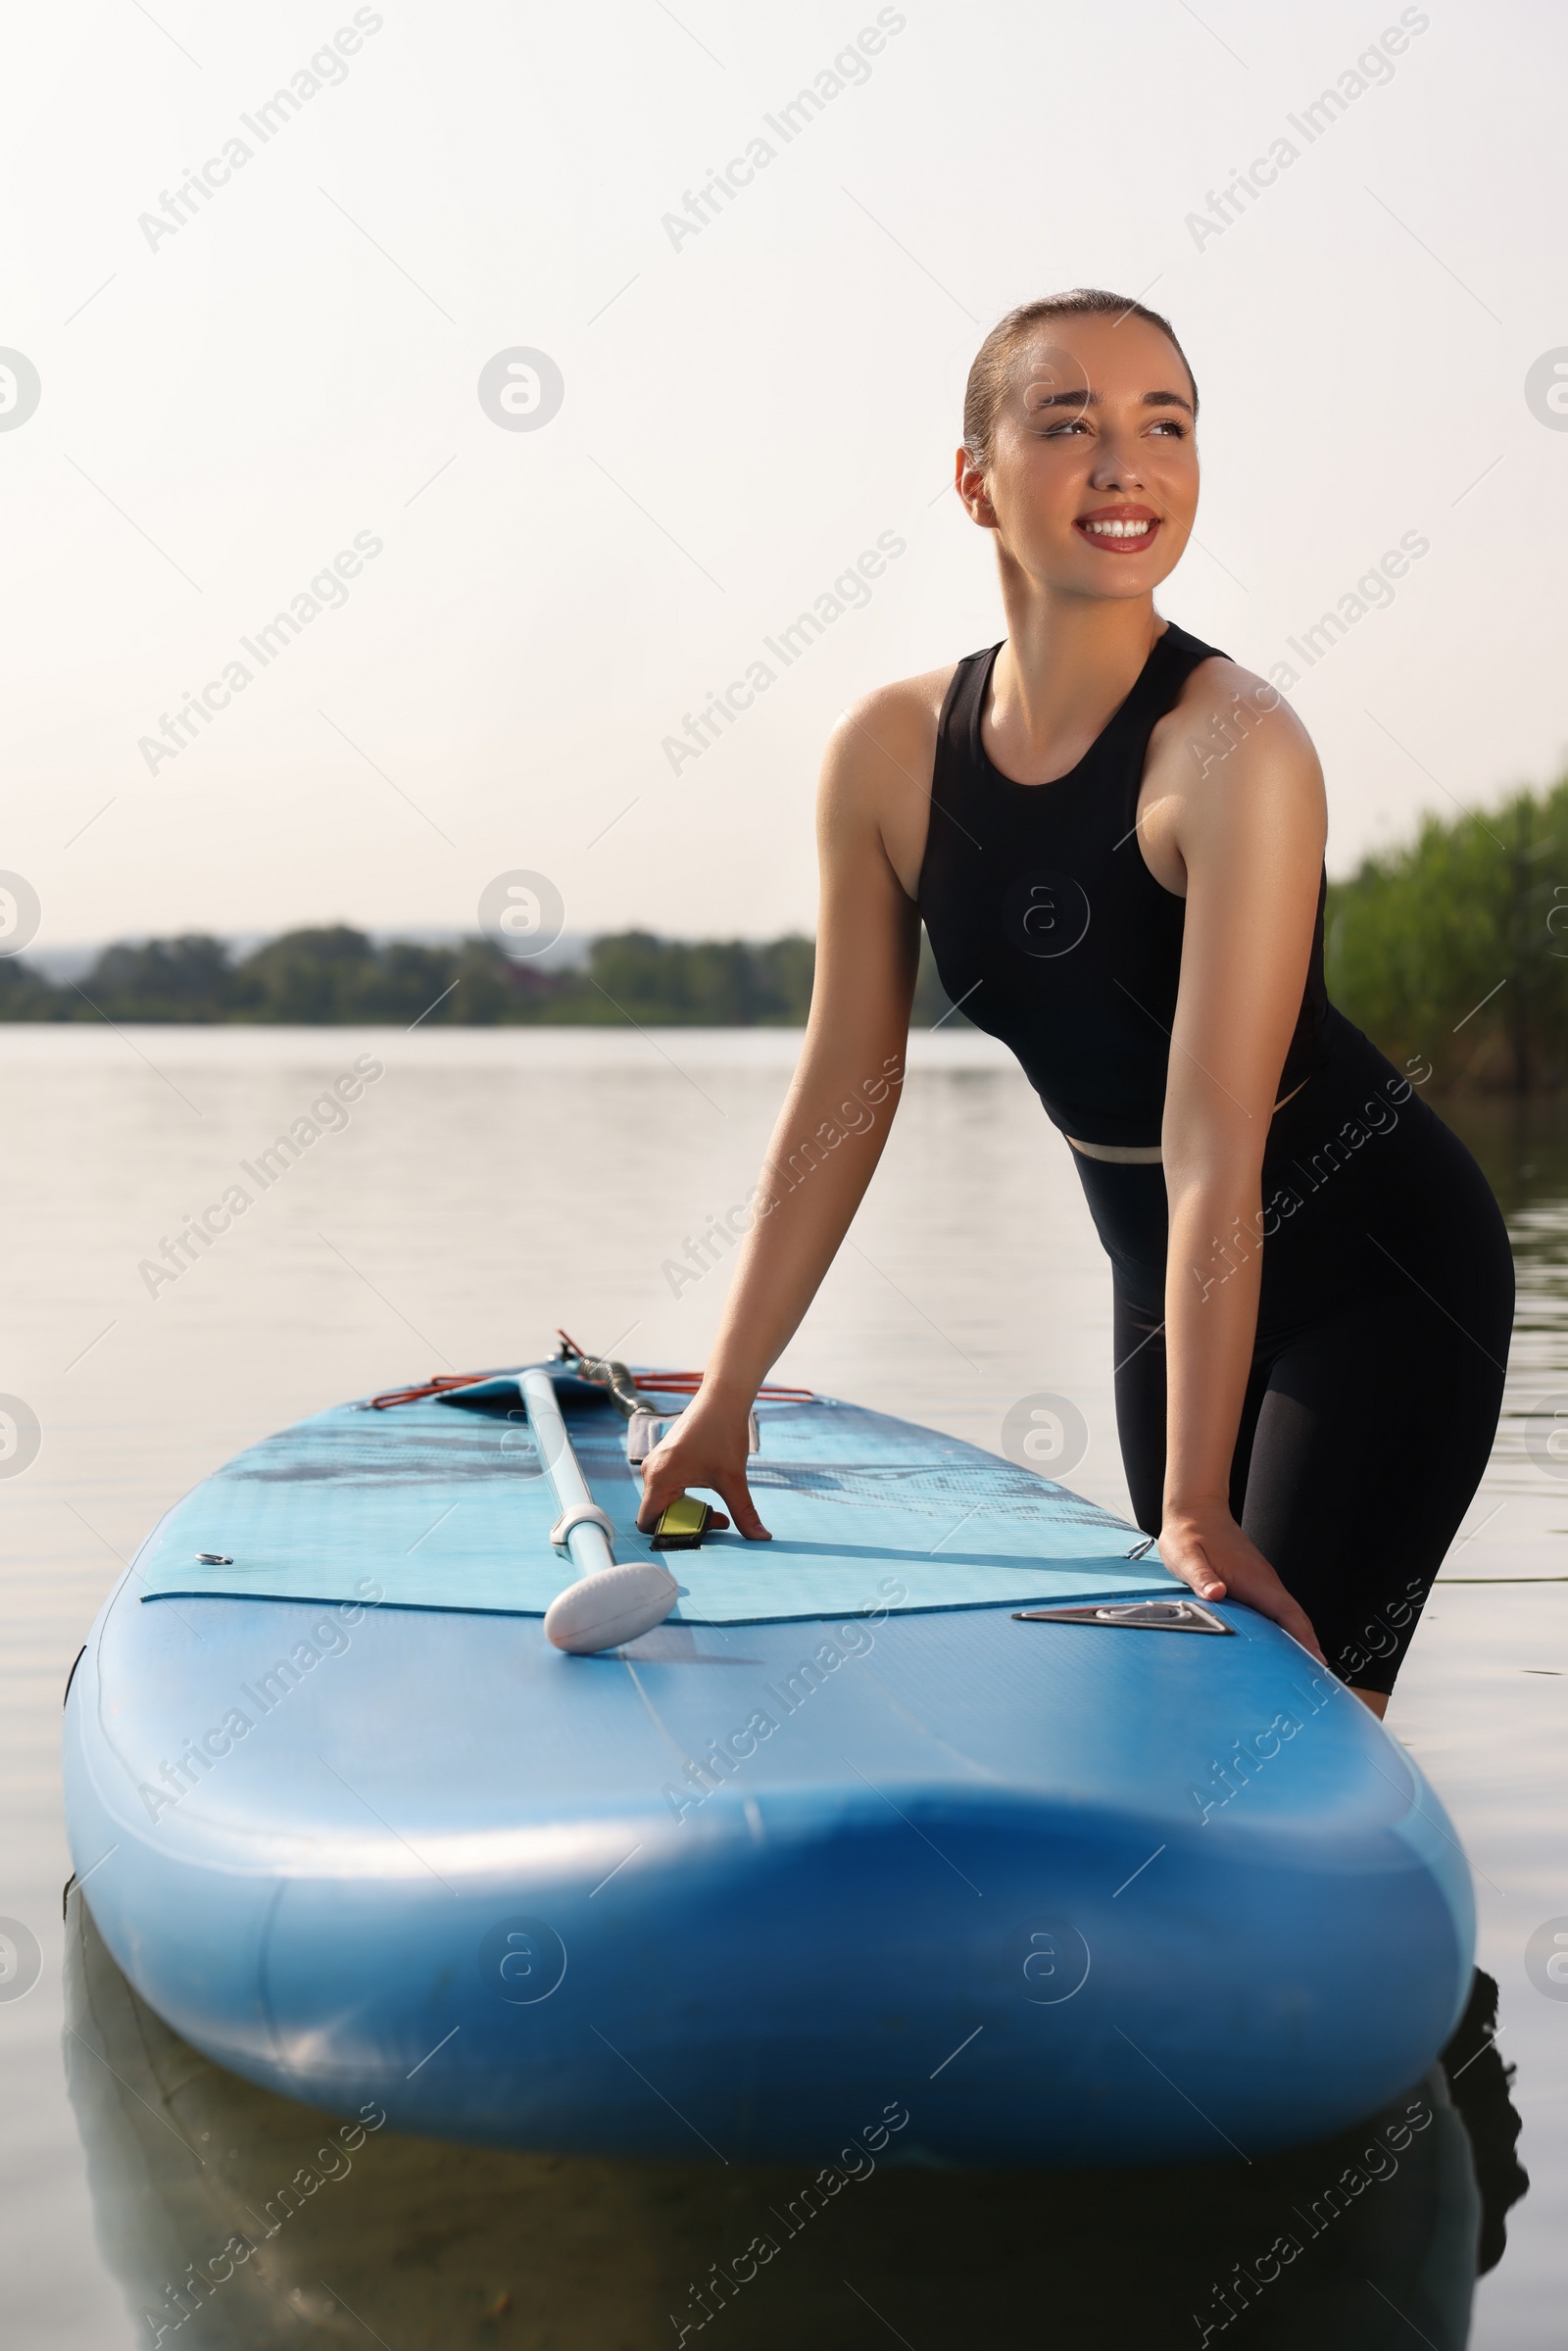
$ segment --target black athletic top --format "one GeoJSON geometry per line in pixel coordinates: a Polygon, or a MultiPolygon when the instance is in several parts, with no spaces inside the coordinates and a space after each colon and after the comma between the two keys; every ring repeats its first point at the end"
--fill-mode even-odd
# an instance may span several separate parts
{"type": "MultiPolygon", "coordinates": [[[[1002,775],[982,749],[981,720],[999,645],[958,661],[939,720],[929,833],[916,895],[943,986],[971,1021],[1010,1046],[1055,1125],[1077,1140],[1110,1146],[1158,1146],[1180,972],[1186,903],[1157,883],[1145,861],[1136,831],[1137,805],[1152,728],[1174,705],[1190,672],[1217,651],[1168,623],[1128,696],[1076,767],[1049,784],[1027,787],[1002,775]]],[[[1280,1100],[1324,1065],[1329,1012],[1323,974],[1324,883],[1302,1003],[1275,1095],[1280,1100]]]]}

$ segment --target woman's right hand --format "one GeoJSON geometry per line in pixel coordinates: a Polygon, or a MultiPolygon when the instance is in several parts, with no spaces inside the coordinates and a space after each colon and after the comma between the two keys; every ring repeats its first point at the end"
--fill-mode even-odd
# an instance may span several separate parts
{"type": "Polygon", "coordinates": [[[642,1465],[643,1496],[636,1521],[640,1532],[652,1533],[665,1507],[693,1486],[719,1493],[731,1516],[715,1513],[711,1525],[720,1532],[733,1522],[738,1532],[749,1541],[771,1540],[750,1496],[746,1467],[749,1455],[749,1408],[707,1396],[701,1391],[642,1465]]]}

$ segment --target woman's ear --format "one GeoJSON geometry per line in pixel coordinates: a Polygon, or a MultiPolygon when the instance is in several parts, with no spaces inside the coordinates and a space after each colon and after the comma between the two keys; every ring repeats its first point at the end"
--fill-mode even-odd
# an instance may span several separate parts
{"type": "Polygon", "coordinates": [[[970,516],[979,526],[994,529],[999,527],[998,519],[990,500],[985,470],[965,447],[960,446],[956,457],[955,481],[957,493],[970,516]]]}

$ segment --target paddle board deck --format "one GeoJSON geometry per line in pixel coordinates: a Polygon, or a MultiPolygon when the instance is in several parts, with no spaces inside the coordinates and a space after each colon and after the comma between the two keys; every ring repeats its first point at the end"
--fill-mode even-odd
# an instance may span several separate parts
{"type": "MultiPolygon", "coordinates": [[[[1132,1526],[973,1445],[827,1399],[761,1407],[755,1489],[775,1544],[719,1536],[669,1559],[684,1589],[676,1616],[619,1652],[564,1657],[544,1641],[541,1613],[571,1571],[547,1543],[553,1504],[509,1373],[467,1410],[434,1398],[384,1412],[342,1406],[252,1448],[172,1510],[105,1604],[68,1691],[65,1777],[74,1860],[98,1928],[138,1993],[198,2049],[267,2087],[347,2114],[372,2099],[403,2129],[541,2150],[762,2161],[826,2158],[858,2131],[886,2132],[884,2160],[987,2166],[1219,2160],[1326,2135],[1417,2080],[1453,2028],[1470,1979],[1474,1920],[1467,1868],[1442,1807],[1405,1751],[1286,1635],[1239,1605],[1216,1609],[1227,1635],[1131,1629],[1116,1608],[1182,1592],[1132,1526]]],[[[618,1417],[599,1393],[558,1377],[575,1445],[624,1559],[644,1552],[618,1417]]]]}

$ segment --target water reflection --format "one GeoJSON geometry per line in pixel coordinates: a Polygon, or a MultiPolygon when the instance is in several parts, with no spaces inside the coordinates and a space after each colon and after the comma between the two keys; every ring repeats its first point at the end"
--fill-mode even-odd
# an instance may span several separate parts
{"type": "Polygon", "coordinates": [[[1493,2041],[1496,1986],[1485,1976],[1441,2067],[1353,2132],[1255,2164],[1108,2174],[959,2174],[876,2170],[807,2195],[808,2178],[780,2168],[602,2163],[495,2152],[400,2136],[374,2119],[323,2117],[214,2067],[160,2022],[124,1981],[76,1892],[69,1898],[67,2064],[106,2259],[124,2291],[141,2341],[221,2350],[378,2341],[389,2351],[514,2346],[514,2351],[627,2351],[709,2338],[741,2351],[839,2351],[897,2340],[917,2351],[1052,2343],[1084,2351],[1204,2341],[1373,2351],[1423,2339],[1437,2351],[1458,2351],[1467,2338],[1473,2281],[1501,2255],[1505,2212],[1527,2184],[1512,2159],[1519,2124],[1493,2041]]]}

